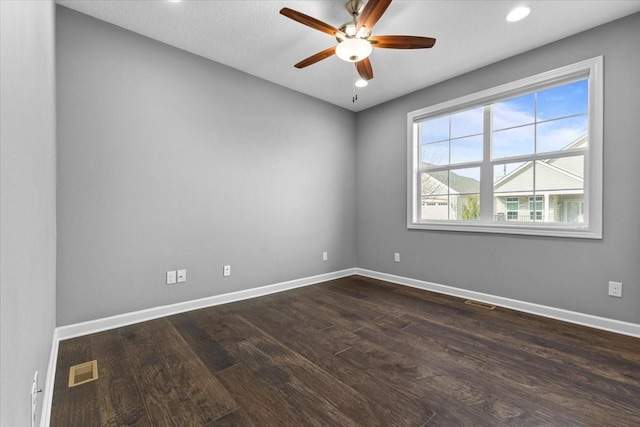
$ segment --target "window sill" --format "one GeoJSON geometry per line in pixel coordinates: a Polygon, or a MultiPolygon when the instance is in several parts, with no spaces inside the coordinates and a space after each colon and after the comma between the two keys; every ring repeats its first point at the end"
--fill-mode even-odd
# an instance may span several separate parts
{"type": "Polygon", "coordinates": [[[462,223],[458,221],[454,222],[408,222],[407,229],[442,231],[466,232],[500,234],[523,235],[568,238],[593,239],[602,239],[602,232],[586,227],[573,227],[548,225],[542,226],[528,226],[520,224],[482,224],[467,222],[462,223]]]}

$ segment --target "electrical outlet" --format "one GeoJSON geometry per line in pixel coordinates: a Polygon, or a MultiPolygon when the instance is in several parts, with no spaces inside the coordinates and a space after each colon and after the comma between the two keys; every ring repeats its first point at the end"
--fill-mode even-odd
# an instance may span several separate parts
{"type": "Polygon", "coordinates": [[[180,269],[182,270],[177,270],[177,281],[178,283],[182,283],[186,282],[186,269],[180,269]]]}
{"type": "Polygon", "coordinates": [[[609,283],[609,287],[608,294],[610,296],[622,298],[622,284],[623,283],[610,281],[609,283]]]}
{"type": "Polygon", "coordinates": [[[176,271],[168,271],[166,274],[166,284],[168,285],[177,283],[176,282],[176,271]]]}
{"type": "Polygon", "coordinates": [[[400,254],[398,253],[394,253],[394,262],[399,263],[400,261],[400,254]]]}
{"type": "Polygon", "coordinates": [[[231,274],[231,266],[229,265],[225,265],[223,268],[223,276],[226,277],[230,276],[231,274]]]}
{"type": "Polygon", "coordinates": [[[323,262],[328,260],[328,252],[323,252],[322,255],[322,260],[323,262]]]}

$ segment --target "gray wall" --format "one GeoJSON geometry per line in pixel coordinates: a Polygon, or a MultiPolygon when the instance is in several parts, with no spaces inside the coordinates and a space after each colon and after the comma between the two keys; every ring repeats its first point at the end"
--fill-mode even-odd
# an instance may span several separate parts
{"type": "Polygon", "coordinates": [[[545,305],[631,322],[640,323],[640,194],[637,176],[640,152],[640,52],[637,42],[640,38],[640,13],[478,70],[359,113],[357,117],[357,250],[359,267],[545,305]],[[408,112],[599,55],[604,55],[605,82],[604,189],[604,237],[603,241],[413,230],[406,229],[406,116],[408,112]],[[623,299],[607,297],[608,280],[623,281],[623,299]],[[393,263],[393,252],[401,252],[401,264],[393,263]]]}
{"type": "MultiPolygon", "coordinates": [[[[27,426],[30,422],[31,411],[29,398],[34,372],[39,371],[39,386],[44,387],[55,322],[56,178],[55,144],[54,5],[52,1],[27,2],[1,1],[0,7],[0,297],[0,426],[27,426]]],[[[38,407],[42,407],[42,393],[38,398],[38,407]]]]}
{"type": "Polygon", "coordinates": [[[57,323],[63,325],[355,267],[355,114],[59,6],[57,10],[58,168],[58,228],[57,323]],[[187,268],[187,284],[165,286],[165,271],[187,268]],[[232,265],[232,277],[222,278],[223,264],[232,265]],[[322,262],[321,252],[329,251],[329,262],[322,262]]]}

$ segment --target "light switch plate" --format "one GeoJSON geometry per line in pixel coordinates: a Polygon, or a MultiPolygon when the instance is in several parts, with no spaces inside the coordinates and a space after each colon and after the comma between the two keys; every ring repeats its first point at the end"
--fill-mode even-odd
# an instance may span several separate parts
{"type": "Polygon", "coordinates": [[[166,284],[168,285],[177,283],[176,282],[176,271],[168,271],[166,274],[166,284]]]}

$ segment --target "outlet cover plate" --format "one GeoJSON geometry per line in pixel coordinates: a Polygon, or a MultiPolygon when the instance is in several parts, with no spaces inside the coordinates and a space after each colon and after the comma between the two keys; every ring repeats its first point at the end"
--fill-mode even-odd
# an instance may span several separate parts
{"type": "Polygon", "coordinates": [[[400,254],[398,253],[394,253],[394,262],[399,263],[400,261],[400,254]]]}
{"type": "Polygon", "coordinates": [[[328,252],[323,252],[322,254],[322,258],[323,262],[328,260],[328,252]]]}
{"type": "Polygon", "coordinates": [[[615,282],[611,281],[609,282],[609,286],[608,295],[610,296],[622,298],[622,283],[620,282],[615,282]]]}
{"type": "Polygon", "coordinates": [[[223,268],[223,276],[226,277],[230,276],[231,274],[231,266],[229,265],[225,265],[223,268]]]}
{"type": "Polygon", "coordinates": [[[182,270],[177,270],[177,281],[178,283],[182,283],[186,282],[186,269],[180,269],[182,270]]]}

